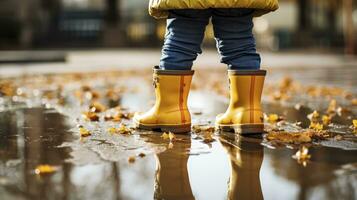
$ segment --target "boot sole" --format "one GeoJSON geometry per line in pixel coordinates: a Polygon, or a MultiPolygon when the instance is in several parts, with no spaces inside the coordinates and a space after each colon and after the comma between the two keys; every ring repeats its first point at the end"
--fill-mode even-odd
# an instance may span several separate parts
{"type": "Polygon", "coordinates": [[[139,123],[135,123],[136,127],[140,129],[152,131],[159,132],[164,132],[181,133],[186,133],[191,132],[191,124],[179,125],[144,125],[139,123]]]}
{"type": "Polygon", "coordinates": [[[264,124],[244,124],[240,125],[217,125],[216,127],[220,130],[228,132],[233,132],[239,134],[262,134],[264,131],[264,124]]]}

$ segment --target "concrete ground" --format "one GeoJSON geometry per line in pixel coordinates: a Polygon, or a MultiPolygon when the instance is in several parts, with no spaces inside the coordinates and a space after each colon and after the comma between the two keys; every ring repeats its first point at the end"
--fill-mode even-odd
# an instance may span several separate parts
{"type": "MultiPolygon", "coordinates": [[[[6,61],[0,64],[0,76],[13,76],[25,74],[73,72],[94,71],[132,69],[138,69],[149,68],[158,64],[160,57],[160,49],[118,49],[114,50],[64,51],[4,51],[0,52],[0,60],[6,61]],[[41,56],[51,62],[41,62],[41,56]],[[61,56],[64,56],[65,63],[61,62],[61,56]],[[19,63],[14,62],[18,56],[19,63]]],[[[317,68],[326,67],[330,68],[356,66],[357,68],[357,57],[347,57],[343,55],[299,52],[261,52],[262,60],[262,66],[265,68],[317,68]]],[[[209,68],[225,68],[225,66],[219,62],[219,55],[214,49],[206,49],[198,58],[194,65],[194,69],[209,68]]]]}

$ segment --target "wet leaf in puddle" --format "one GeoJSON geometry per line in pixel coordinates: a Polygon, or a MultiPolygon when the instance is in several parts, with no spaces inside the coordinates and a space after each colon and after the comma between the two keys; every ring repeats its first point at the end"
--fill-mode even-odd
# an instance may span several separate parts
{"type": "Polygon", "coordinates": [[[279,132],[271,132],[267,134],[266,138],[270,141],[276,141],[284,143],[292,143],[297,144],[304,143],[308,143],[312,141],[311,134],[308,132],[297,133],[279,132]]]}
{"type": "Polygon", "coordinates": [[[311,122],[309,128],[310,129],[312,129],[316,131],[322,131],[324,127],[323,124],[321,124],[317,122],[311,122]]]}
{"type": "Polygon", "coordinates": [[[283,117],[280,116],[276,114],[270,114],[268,115],[264,114],[264,119],[268,122],[272,124],[276,123],[283,120],[283,117]]]}
{"type": "Polygon", "coordinates": [[[161,135],[161,139],[162,138],[165,140],[169,139],[169,134],[165,132],[161,135]]]}
{"type": "Polygon", "coordinates": [[[174,141],[176,138],[175,134],[171,132],[169,132],[168,137],[169,135],[169,140],[172,141],[174,141]]]}
{"type": "Polygon", "coordinates": [[[332,117],[327,115],[323,115],[322,118],[322,122],[324,126],[329,126],[327,125],[331,124],[332,117]]]}
{"type": "Polygon", "coordinates": [[[196,133],[199,138],[201,138],[204,143],[210,143],[216,140],[213,138],[213,134],[215,131],[215,127],[209,126],[202,126],[194,125],[193,128],[193,132],[196,133]]]}
{"type": "Polygon", "coordinates": [[[89,107],[90,112],[94,113],[98,113],[102,112],[106,110],[106,107],[102,104],[98,102],[92,102],[89,107]]]}
{"type": "Polygon", "coordinates": [[[303,146],[295,153],[296,154],[291,157],[296,160],[297,160],[298,163],[304,165],[302,166],[306,167],[309,160],[310,160],[311,156],[309,153],[308,148],[304,146],[303,146]]]}
{"type": "Polygon", "coordinates": [[[141,152],[141,153],[138,154],[138,156],[142,158],[146,156],[146,154],[141,152]]]}
{"type": "Polygon", "coordinates": [[[50,165],[38,165],[35,170],[34,169],[35,174],[41,175],[42,174],[48,174],[53,173],[58,170],[58,168],[50,165]]]}
{"type": "Polygon", "coordinates": [[[80,127],[79,130],[80,136],[83,137],[87,137],[91,135],[90,131],[82,127],[80,127]]]}
{"type": "Polygon", "coordinates": [[[137,159],[133,156],[130,156],[128,159],[129,164],[130,163],[134,163],[136,160],[137,159]]]}
{"type": "Polygon", "coordinates": [[[132,133],[132,130],[127,127],[123,124],[121,124],[119,128],[112,127],[108,129],[108,132],[112,134],[117,134],[128,135],[132,133]]]}
{"type": "Polygon", "coordinates": [[[318,112],[319,111],[314,110],[313,113],[308,114],[307,118],[312,122],[316,122],[319,121],[320,115],[318,112]]]}
{"type": "Polygon", "coordinates": [[[99,117],[96,113],[92,112],[83,112],[82,115],[83,118],[88,121],[99,121],[99,117]]]}
{"type": "Polygon", "coordinates": [[[355,135],[357,135],[357,119],[354,119],[352,122],[352,128],[354,132],[355,135]]]}

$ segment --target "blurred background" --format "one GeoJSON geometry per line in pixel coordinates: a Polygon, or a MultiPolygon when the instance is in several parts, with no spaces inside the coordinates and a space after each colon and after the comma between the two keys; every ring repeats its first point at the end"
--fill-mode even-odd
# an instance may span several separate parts
{"type": "MultiPolygon", "coordinates": [[[[165,21],[157,21],[150,17],[147,12],[148,1],[138,0],[0,0],[0,50],[35,49],[97,48],[144,47],[161,47],[165,30],[165,21]]],[[[259,48],[271,51],[306,49],[339,53],[355,54],[357,43],[356,37],[357,33],[357,14],[357,0],[280,0],[280,10],[260,18],[255,18],[255,31],[259,48]]],[[[205,47],[214,47],[212,27],[208,27],[206,32],[205,47]]]]}
{"type": "MultiPolygon", "coordinates": [[[[0,0],[0,76],[9,76],[32,73],[47,73],[96,71],[126,69],[149,69],[153,66],[158,64],[160,57],[160,50],[164,37],[166,20],[154,20],[148,13],[148,1],[142,0],[0,0]]],[[[332,67],[357,66],[357,0],[279,0],[280,9],[275,12],[254,19],[254,28],[258,49],[262,57],[262,67],[306,68],[317,67],[323,68],[332,67]]],[[[215,48],[215,42],[211,24],[206,29],[206,35],[203,46],[204,50],[195,63],[194,70],[201,67],[225,69],[215,48]]]]}

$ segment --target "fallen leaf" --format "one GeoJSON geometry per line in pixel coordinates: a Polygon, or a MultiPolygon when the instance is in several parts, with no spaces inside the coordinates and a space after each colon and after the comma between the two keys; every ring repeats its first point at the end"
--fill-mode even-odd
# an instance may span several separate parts
{"type": "Polygon", "coordinates": [[[108,132],[112,134],[115,134],[117,131],[118,130],[114,127],[110,127],[109,129],[108,127],[108,132]]]}
{"type": "Polygon", "coordinates": [[[318,111],[314,110],[314,112],[309,114],[308,114],[307,118],[312,122],[316,122],[319,121],[320,113],[319,115],[318,111]]]}
{"type": "Polygon", "coordinates": [[[83,112],[82,115],[83,118],[88,121],[99,121],[99,117],[96,113],[92,112],[83,112]]]}
{"type": "Polygon", "coordinates": [[[80,136],[83,137],[87,137],[91,135],[90,131],[82,127],[80,127],[79,130],[80,136]]]}
{"type": "Polygon", "coordinates": [[[354,119],[352,122],[353,125],[356,130],[357,128],[357,119],[354,119]]]}
{"type": "Polygon", "coordinates": [[[98,113],[102,112],[106,110],[106,107],[102,104],[98,102],[92,102],[89,107],[90,112],[94,113],[98,113]]]}
{"type": "Polygon", "coordinates": [[[38,165],[35,170],[35,174],[39,174],[37,175],[43,174],[47,174],[52,173],[58,170],[58,168],[50,165],[38,165]]]}
{"type": "Polygon", "coordinates": [[[169,139],[169,134],[165,132],[161,135],[161,139],[162,138],[165,140],[169,139]]]}
{"type": "Polygon", "coordinates": [[[319,131],[323,130],[323,124],[321,124],[317,122],[311,122],[309,128],[315,130],[315,131],[319,131]]]}
{"type": "Polygon", "coordinates": [[[277,122],[281,120],[283,118],[281,118],[276,114],[269,114],[266,118],[267,121],[272,124],[277,122]]]}
{"type": "Polygon", "coordinates": [[[269,141],[278,141],[284,143],[292,143],[296,144],[305,143],[311,142],[311,133],[309,132],[294,133],[282,132],[276,132],[272,131],[274,132],[269,132],[266,137],[269,141]]]}
{"type": "Polygon", "coordinates": [[[327,126],[332,123],[331,122],[332,117],[327,115],[323,115],[322,117],[322,121],[323,125],[327,126]]]}
{"type": "Polygon", "coordinates": [[[169,139],[170,141],[174,141],[176,138],[175,134],[171,132],[169,132],[169,139]]]}
{"type": "Polygon", "coordinates": [[[128,159],[129,164],[130,163],[134,163],[136,160],[137,159],[133,156],[130,156],[128,159]]]}
{"type": "Polygon", "coordinates": [[[210,133],[214,133],[215,131],[215,127],[209,126],[204,126],[194,125],[192,128],[192,129],[194,133],[201,133],[201,132],[205,133],[209,132],[210,133]]]}
{"type": "Polygon", "coordinates": [[[108,132],[112,134],[118,134],[127,135],[132,133],[131,129],[127,128],[124,124],[121,124],[119,128],[112,127],[108,128],[108,132]]]}
{"type": "Polygon", "coordinates": [[[141,153],[138,154],[139,158],[140,156],[141,158],[146,156],[146,154],[145,154],[141,152],[141,153]]]}

